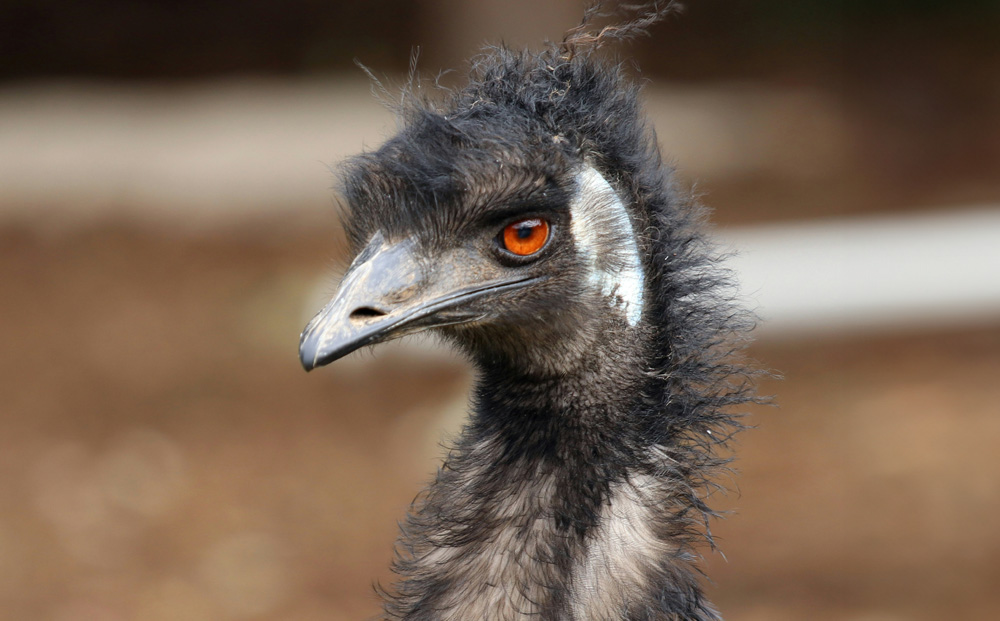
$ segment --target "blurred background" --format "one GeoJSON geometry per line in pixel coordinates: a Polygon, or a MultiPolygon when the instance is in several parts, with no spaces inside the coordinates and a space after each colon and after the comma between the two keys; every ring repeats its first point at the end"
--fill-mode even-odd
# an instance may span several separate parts
{"type": "MultiPolygon", "coordinates": [[[[441,459],[440,443],[461,424],[470,377],[462,363],[423,340],[354,357],[307,376],[297,362],[297,333],[333,290],[344,255],[329,170],[346,155],[376,146],[395,130],[394,118],[376,102],[355,58],[391,83],[401,82],[417,46],[421,74],[460,84],[467,59],[485,41],[534,46],[576,24],[583,10],[578,0],[394,0],[344,1],[2,0],[0,12],[0,619],[69,621],[361,619],[379,611],[371,583],[386,580],[397,521],[441,459]]],[[[710,595],[729,621],[993,619],[1000,604],[1000,405],[1000,4],[994,0],[690,0],[686,10],[619,54],[635,64],[664,153],[713,210],[716,233],[743,275],[745,297],[765,320],[750,354],[786,377],[763,385],[780,407],[755,409],[739,442],[733,492],[714,501],[730,515],[713,527],[724,555],[705,550],[710,595]]]]}

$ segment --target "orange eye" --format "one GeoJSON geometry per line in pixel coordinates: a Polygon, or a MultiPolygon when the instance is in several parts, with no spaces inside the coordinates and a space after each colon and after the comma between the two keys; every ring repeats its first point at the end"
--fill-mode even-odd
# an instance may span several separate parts
{"type": "Polygon", "coordinates": [[[504,228],[502,234],[502,241],[505,249],[519,256],[526,256],[538,252],[545,244],[549,235],[549,225],[547,221],[539,218],[530,218],[511,223],[504,228]]]}

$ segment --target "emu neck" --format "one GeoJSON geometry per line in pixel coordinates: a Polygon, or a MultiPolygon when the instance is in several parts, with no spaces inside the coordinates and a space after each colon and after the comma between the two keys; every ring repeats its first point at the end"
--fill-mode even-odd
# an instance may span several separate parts
{"type": "MultiPolygon", "coordinates": [[[[483,371],[476,393],[476,409],[470,424],[405,526],[396,570],[403,578],[387,608],[391,618],[420,619],[715,619],[686,564],[685,547],[671,538],[673,520],[681,519],[672,498],[675,484],[633,422],[644,381],[638,370],[629,378],[593,360],[576,373],[546,380],[512,377],[509,372],[483,371]]],[[[641,365],[618,365],[616,369],[641,369],[641,365]]]]}

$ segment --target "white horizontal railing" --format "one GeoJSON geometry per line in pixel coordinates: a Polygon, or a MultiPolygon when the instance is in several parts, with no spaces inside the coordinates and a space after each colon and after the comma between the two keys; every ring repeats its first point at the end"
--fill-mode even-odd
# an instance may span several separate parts
{"type": "Polygon", "coordinates": [[[1000,322],[1000,206],[982,206],[925,213],[761,226],[719,232],[736,253],[730,264],[739,274],[743,296],[763,319],[762,332],[830,331],[869,328],[904,328],[920,325],[975,321],[1000,322]]]}
{"type": "MultiPolygon", "coordinates": [[[[358,71],[354,79],[270,80],[234,80],[172,85],[59,82],[0,86],[0,217],[53,221],[67,227],[78,221],[115,217],[162,226],[205,228],[256,217],[309,222],[332,221],[329,190],[335,179],[329,168],[365,148],[374,148],[395,131],[393,115],[372,96],[370,85],[358,71]]],[[[801,178],[836,168],[844,156],[842,123],[835,106],[812,93],[737,85],[692,86],[667,85],[645,90],[647,111],[671,160],[683,163],[684,174],[696,179],[754,174],[801,178]]]]}

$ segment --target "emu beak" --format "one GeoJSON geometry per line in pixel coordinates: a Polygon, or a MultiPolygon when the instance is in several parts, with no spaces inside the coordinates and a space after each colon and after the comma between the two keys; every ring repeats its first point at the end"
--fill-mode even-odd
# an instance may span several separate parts
{"type": "Polygon", "coordinates": [[[498,291],[521,287],[536,279],[523,277],[503,280],[484,280],[474,267],[477,263],[469,253],[457,250],[432,262],[420,259],[416,253],[417,245],[411,238],[391,245],[377,234],[351,265],[332,300],[310,321],[300,336],[300,359],[306,371],[328,364],[364,346],[435,327],[469,322],[483,318],[486,314],[460,308],[464,303],[498,291]]]}

